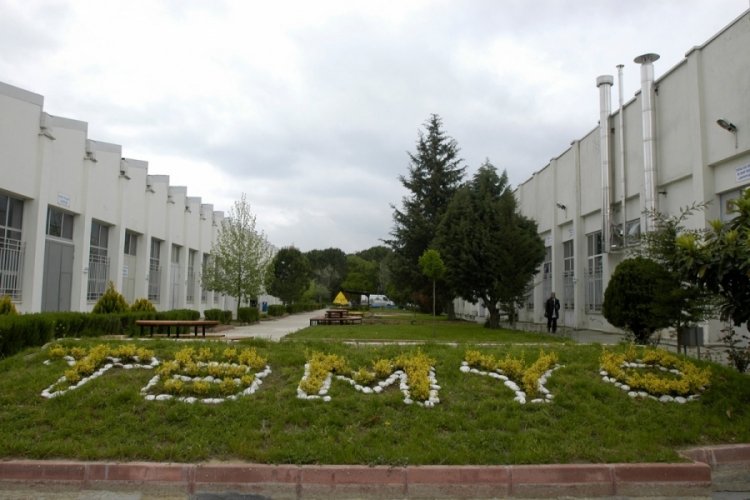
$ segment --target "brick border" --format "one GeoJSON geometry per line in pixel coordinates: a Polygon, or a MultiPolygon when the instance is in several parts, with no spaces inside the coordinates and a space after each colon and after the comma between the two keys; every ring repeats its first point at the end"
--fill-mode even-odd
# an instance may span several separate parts
{"type": "Polygon", "coordinates": [[[590,464],[483,466],[416,466],[400,467],[348,465],[278,465],[231,463],[182,464],[139,462],[84,462],[60,460],[14,460],[0,461],[0,490],[6,484],[41,486],[56,485],[74,489],[104,490],[165,489],[187,493],[218,491],[236,491],[283,494],[288,496],[373,494],[398,496],[473,497],[500,496],[528,496],[543,497],[564,495],[573,496],[697,496],[710,494],[713,468],[728,465],[750,469],[750,444],[743,444],[689,449],[682,452],[692,463],[664,464],[590,464]]]}

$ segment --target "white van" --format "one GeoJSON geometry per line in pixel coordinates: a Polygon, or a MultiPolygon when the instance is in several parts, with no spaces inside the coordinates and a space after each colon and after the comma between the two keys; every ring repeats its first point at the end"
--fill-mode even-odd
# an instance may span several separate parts
{"type": "MultiPolygon", "coordinates": [[[[372,308],[394,308],[396,304],[392,301],[385,295],[373,294],[369,296],[369,306],[372,308]]],[[[361,302],[364,306],[368,304],[368,299],[366,295],[361,295],[361,302]]]]}

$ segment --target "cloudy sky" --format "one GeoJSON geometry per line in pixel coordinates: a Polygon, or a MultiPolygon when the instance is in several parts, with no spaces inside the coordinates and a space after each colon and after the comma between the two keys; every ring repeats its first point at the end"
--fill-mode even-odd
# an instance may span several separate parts
{"type": "Polygon", "coordinates": [[[649,51],[662,55],[655,65],[656,78],[678,63],[692,46],[702,44],[749,7],[748,0],[397,0],[393,1],[147,0],[0,0],[0,81],[43,95],[47,113],[89,122],[89,139],[121,144],[126,157],[149,161],[149,174],[168,174],[172,185],[188,185],[188,194],[225,211],[245,192],[259,226],[277,248],[293,244],[304,251],[335,246],[351,253],[378,244],[392,230],[392,204],[399,206],[405,193],[397,178],[408,173],[407,151],[413,151],[420,130],[431,113],[441,115],[446,132],[458,142],[470,176],[486,157],[499,169],[506,169],[514,187],[597,125],[598,113],[597,75],[617,74],[616,64],[624,64],[626,101],[639,89],[639,70],[633,58],[649,51]]]}

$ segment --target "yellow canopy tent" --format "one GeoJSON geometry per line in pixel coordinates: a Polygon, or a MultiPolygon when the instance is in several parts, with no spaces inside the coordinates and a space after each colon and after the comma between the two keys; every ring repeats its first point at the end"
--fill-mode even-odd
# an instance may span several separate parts
{"type": "Polygon", "coordinates": [[[347,306],[350,304],[349,303],[346,297],[343,293],[344,292],[340,291],[335,298],[333,302],[334,305],[343,306],[347,306]]]}

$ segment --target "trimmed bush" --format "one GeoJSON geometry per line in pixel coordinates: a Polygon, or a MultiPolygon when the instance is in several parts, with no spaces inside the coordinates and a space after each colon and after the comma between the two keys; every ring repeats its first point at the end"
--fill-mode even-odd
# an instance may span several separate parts
{"type": "Polygon", "coordinates": [[[92,310],[92,313],[99,314],[118,313],[128,311],[129,307],[123,296],[114,288],[114,284],[110,280],[104,293],[99,299],[92,310]]]}
{"type": "Polygon", "coordinates": [[[10,296],[4,295],[0,300],[0,315],[16,315],[17,311],[13,302],[10,296]]]}
{"type": "Polygon", "coordinates": [[[229,324],[232,319],[232,311],[226,310],[226,311],[216,308],[214,309],[208,309],[204,311],[204,316],[206,320],[219,321],[223,324],[229,324]]]}
{"type": "Polygon", "coordinates": [[[278,304],[274,305],[269,305],[268,308],[268,315],[272,317],[277,317],[282,316],[287,313],[286,312],[286,306],[278,304]]]}
{"type": "Polygon", "coordinates": [[[52,324],[44,314],[27,314],[25,315],[6,315],[0,316],[0,356],[9,356],[21,351],[28,347],[40,346],[50,341],[54,338],[54,332],[52,324]]]}
{"type": "Polygon", "coordinates": [[[241,307],[238,311],[238,321],[242,323],[253,323],[259,321],[260,315],[258,309],[255,307],[241,307]]]}
{"type": "Polygon", "coordinates": [[[156,309],[152,302],[145,298],[136,299],[130,307],[130,312],[156,312],[156,309]]]}

